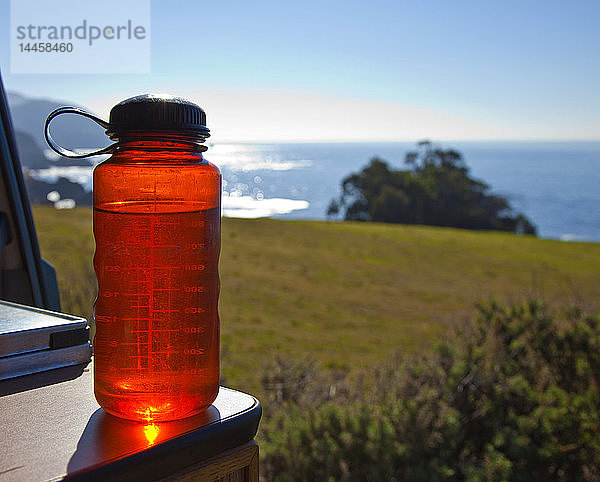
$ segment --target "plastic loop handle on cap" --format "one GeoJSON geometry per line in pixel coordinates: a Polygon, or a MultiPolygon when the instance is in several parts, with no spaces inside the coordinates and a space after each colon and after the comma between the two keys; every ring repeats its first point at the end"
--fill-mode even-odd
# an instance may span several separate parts
{"type": "Polygon", "coordinates": [[[105,129],[108,129],[109,123],[81,109],[74,107],[61,107],[51,112],[47,118],[45,123],[44,132],[45,138],[50,147],[58,154],[68,158],[84,158],[104,154],[108,154],[113,153],[118,143],[114,143],[102,149],[88,153],[78,153],[64,148],[56,143],[52,137],[49,130],[50,123],[54,118],[62,114],[68,114],[68,113],[81,115],[92,120],[105,129]]]}

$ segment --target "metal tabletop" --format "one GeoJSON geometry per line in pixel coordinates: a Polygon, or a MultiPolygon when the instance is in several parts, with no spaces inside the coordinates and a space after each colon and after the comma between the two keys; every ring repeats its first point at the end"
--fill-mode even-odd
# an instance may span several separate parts
{"type": "MultiPolygon", "coordinates": [[[[107,414],[99,407],[93,395],[91,369],[87,368],[80,374],[75,373],[72,379],[30,389],[27,380],[7,380],[0,383],[0,393],[5,393],[0,399],[0,479],[9,481],[14,480],[99,479],[130,479],[132,468],[147,481],[174,473],[175,469],[193,464],[252,440],[256,433],[261,414],[261,406],[253,396],[222,387],[213,405],[203,414],[175,422],[148,424],[127,421],[107,414]]],[[[47,384],[52,372],[36,375],[44,378],[47,384]]]]}

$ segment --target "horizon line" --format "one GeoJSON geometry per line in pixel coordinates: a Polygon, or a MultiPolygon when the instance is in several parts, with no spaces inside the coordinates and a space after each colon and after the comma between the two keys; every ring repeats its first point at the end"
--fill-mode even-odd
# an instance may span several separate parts
{"type": "Polygon", "coordinates": [[[467,138],[445,139],[437,139],[424,137],[417,139],[361,139],[357,140],[337,139],[297,139],[292,138],[288,139],[255,139],[251,140],[241,139],[207,139],[206,144],[283,144],[320,143],[339,144],[344,143],[348,144],[381,143],[417,143],[425,141],[429,141],[434,144],[458,142],[489,143],[493,142],[502,143],[600,143],[600,138],[595,139],[561,138],[554,139],[538,138],[507,138],[471,139],[467,138]]]}

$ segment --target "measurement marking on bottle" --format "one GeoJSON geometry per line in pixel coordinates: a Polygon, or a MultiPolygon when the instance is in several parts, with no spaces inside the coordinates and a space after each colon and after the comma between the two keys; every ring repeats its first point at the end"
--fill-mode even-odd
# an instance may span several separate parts
{"type": "Polygon", "coordinates": [[[184,354],[187,355],[200,355],[204,354],[205,350],[204,349],[196,348],[191,348],[189,349],[184,349],[184,354]]]}
{"type": "Polygon", "coordinates": [[[204,313],[206,310],[204,308],[200,307],[187,307],[189,308],[185,308],[184,313],[189,314],[197,314],[204,313]]]}
{"type": "Polygon", "coordinates": [[[181,291],[180,289],[172,288],[152,288],[152,291],[170,291],[172,292],[181,291]]]}
{"type": "Polygon", "coordinates": [[[108,315],[96,315],[95,317],[95,321],[99,323],[113,323],[118,321],[120,319],[116,316],[108,315]]]}
{"type": "MultiPolygon", "coordinates": [[[[178,332],[181,330],[179,329],[153,329],[153,332],[178,332]]],[[[131,333],[142,333],[146,334],[147,332],[147,330],[131,330],[131,333]]]]}
{"type": "Polygon", "coordinates": [[[204,293],[204,286],[188,286],[184,287],[184,292],[187,293],[204,293]]]}
{"type": "Polygon", "coordinates": [[[134,308],[150,308],[150,306],[148,305],[132,305],[129,307],[134,308]]]}
{"type": "Polygon", "coordinates": [[[149,296],[152,294],[150,293],[123,293],[123,296],[149,296]]]}
{"type": "Polygon", "coordinates": [[[181,245],[167,244],[160,244],[146,243],[139,245],[141,244],[135,243],[130,243],[126,245],[127,247],[138,248],[142,247],[146,249],[151,249],[155,248],[159,249],[164,248],[178,248],[182,247],[181,245]]]}
{"type": "Polygon", "coordinates": [[[186,271],[203,271],[206,269],[205,265],[199,264],[195,265],[186,265],[185,268],[186,271]]]}
{"type": "Polygon", "coordinates": [[[175,309],[153,309],[153,312],[166,313],[176,313],[180,311],[181,310],[175,309]]]}

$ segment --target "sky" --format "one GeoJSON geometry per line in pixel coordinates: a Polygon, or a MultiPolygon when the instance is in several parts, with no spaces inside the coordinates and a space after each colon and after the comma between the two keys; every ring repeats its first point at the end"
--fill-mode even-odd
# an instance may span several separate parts
{"type": "Polygon", "coordinates": [[[269,1],[228,1],[216,2],[176,0],[151,2],[151,72],[147,74],[11,74],[9,52],[10,0],[0,0],[0,68],[6,89],[30,96],[57,99],[79,104],[105,117],[114,103],[136,94],[165,92],[189,98],[205,108],[215,141],[412,141],[425,138],[441,140],[600,140],[600,5],[598,1],[511,0],[500,2],[462,1],[312,1],[295,2],[269,1]]]}

